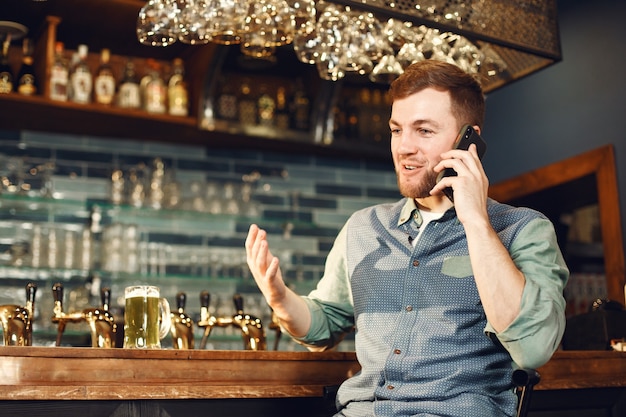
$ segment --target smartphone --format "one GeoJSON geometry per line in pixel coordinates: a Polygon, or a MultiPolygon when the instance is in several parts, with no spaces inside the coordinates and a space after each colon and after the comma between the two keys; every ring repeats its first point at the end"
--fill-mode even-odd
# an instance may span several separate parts
{"type": "MultiPolygon", "coordinates": [[[[486,143],[471,125],[464,125],[457,138],[453,147],[455,149],[467,150],[472,143],[476,144],[477,152],[480,159],[482,159],[487,147],[486,143]]],[[[458,174],[451,168],[446,168],[438,175],[437,182],[438,182],[443,178],[449,176],[455,176],[458,174]]],[[[447,187],[443,191],[446,196],[453,202],[453,191],[451,187],[447,187]]]]}

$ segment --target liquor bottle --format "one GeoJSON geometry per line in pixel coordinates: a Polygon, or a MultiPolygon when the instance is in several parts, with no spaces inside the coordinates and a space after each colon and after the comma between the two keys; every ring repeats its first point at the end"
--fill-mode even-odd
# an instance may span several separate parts
{"type": "Polygon", "coordinates": [[[275,108],[276,106],[274,98],[270,94],[266,85],[262,84],[260,87],[259,95],[257,100],[258,120],[259,125],[266,126],[273,126],[274,122],[275,108]]]}
{"type": "Polygon", "coordinates": [[[295,130],[308,131],[310,126],[310,101],[305,90],[304,89],[302,79],[297,79],[293,99],[293,126],[295,130]]]}
{"type": "Polygon", "coordinates": [[[143,106],[146,111],[150,113],[162,114],[166,112],[167,88],[161,76],[158,63],[154,60],[147,60],[147,64],[149,67],[149,72],[141,79],[140,86],[143,92],[143,106]]]}
{"type": "Polygon", "coordinates": [[[22,63],[17,75],[15,84],[17,92],[24,95],[35,95],[37,92],[37,82],[34,70],[33,61],[33,54],[32,45],[29,39],[25,38],[23,41],[23,52],[22,63]]]}
{"type": "Polygon", "coordinates": [[[71,92],[72,90],[71,100],[77,103],[85,104],[91,102],[91,98],[93,86],[93,79],[91,71],[87,63],[88,49],[87,45],[81,43],[78,47],[78,61],[72,69],[70,77],[71,92]]]}
{"type": "Polygon", "coordinates": [[[290,116],[288,106],[288,102],[286,89],[284,86],[280,86],[277,88],[276,99],[276,106],[274,119],[275,121],[275,126],[280,129],[285,130],[290,128],[290,116]]]}
{"type": "Polygon", "coordinates": [[[173,73],[168,82],[168,108],[169,114],[177,116],[188,116],[188,91],[187,84],[184,77],[185,75],[183,59],[178,58],[173,59],[173,73]]]}
{"type": "Polygon", "coordinates": [[[100,60],[100,64],[94,79],[94,101],[99,104],[110,105],[115,97],[116,81],[110,62],[110,53],[109,49],[105,48],[101,50],[100,60]]]}
{"type": "Polygon", "coordinates": [[[131,60],[127,60],[124,71],[119,84],[117,100],[117,106],[124,108],[131,108],[136,109],[141,107],[141,98],[140,87],[135,70],[135,65],[131,60]]]}
{"type": "Polygon", "coordinates": [[[257,125],[257,105],[255,101],[252,96],[250,85],[248,80],[245,80],[241,85],[239,98],[238,101],[238,114],[239,122],[244,125],[257,125]]]}
{"type": "Polygon", "coordinates": [[[346,127],[345,131],[347,140],[355,141],[359,139],[359,131],[358,127],[359,117],[359,110],[358,101],[355,93],[355,96],[351,96],[346,99],[346,127]]]}
{"type": "Polygon", "coordinates": [[[9,47],[10,43],[10,33],[4,41],[2,47],[2,55],[0,58],[0,94],[12,93],[13,89],[13,74],[12,69],[9,63],[8,54],[9,47]]]}
{"type": "Polygon", "coordinates": [[[370,140],[373,132],[373,125],[372,127],[373,120],[372,97],[372,93],[370,89],[366,87],[359,89],[358,114],[358,137],[370,140]]]}
{"type": "Polygon", "coordinates": [[[238,108],[238,102],[237,97],[230,82],[222,78],[220,84],[222,88],[216,101],[217,111],[218,117],[224,120],[233,121],[237,120],[238,108]]]}
{"type": "Polygon", "coordinates": [[[50,74],[49,98],[53,100],[62,101],[68,101],[69,66],[63,54],[64,52],[64,44],[61,42],[55,42],[55,56],[54,61],[51,67],[50,74]]]}
{"type": "Polygon", "coordinates": [[[380,143],[389,137],[389,131],[388,124],[384,122],[389,119],[389,107],[385,101],[384,93],[379,89],[374,89],[372,93],[372,109],[373,113],[372,118],[372,132],[374,141],[380,143]]]}

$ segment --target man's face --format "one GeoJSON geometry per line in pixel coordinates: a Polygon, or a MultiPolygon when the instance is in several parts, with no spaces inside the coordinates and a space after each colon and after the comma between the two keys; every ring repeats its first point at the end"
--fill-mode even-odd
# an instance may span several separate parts
{"type": "Polygon", "coordinates": [[[399,189],[402,195],[409,198],[425,198],[430,196],[429,192],[434,187],[438,173],[433,172],[433,167],[441,160],[440,154],[451,149],[458,134],[460,127],[452,112],[450,93],[428,88],[407,97],[393,102],[390,121],[391,137],[391,148],[399,189]]]}

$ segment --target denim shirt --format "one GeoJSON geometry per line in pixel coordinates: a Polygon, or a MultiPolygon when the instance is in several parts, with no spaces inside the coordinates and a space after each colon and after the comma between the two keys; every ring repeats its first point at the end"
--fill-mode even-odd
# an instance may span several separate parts
{"type": "Polygon", "coordinates": [[[553,225],[544,215],[530,209],[516,208],[488,200],[488,211],[492,225],[526,279],[520,314],[508,328],[497,334],[487,321],[472,273],[464,229],[452,207],[440,219],[427,223],[416,246],[410,243],[421,225],[421,218],[412,199],[404,199],[399,202],[374,206],[355,213],[341,230],[328,257],[324,274],[317,287],[305,299],[312,314],[312,323],[308,335],[298,340],[312,349],[324,349],[336,346],[347,332],[355,330],[355,345],[361,371],[343,383],[337,395],[338,416],[426,416],[481,417],[515,415],[516,398],[512,389],[511,374],[514,367],[538,367],[547,362],[558,346],[565,324],[563,290],[569,274],[557,244],[553,225]]]}

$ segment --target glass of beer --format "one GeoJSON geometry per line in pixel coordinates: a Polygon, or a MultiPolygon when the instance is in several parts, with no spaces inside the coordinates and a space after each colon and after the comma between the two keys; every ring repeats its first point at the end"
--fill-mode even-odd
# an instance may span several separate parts
{"type": "Polygon", "coordinates": [[[164,338],[168,333],[171,325],[170,310],[169,303],[165,298],[161,298],[159,288],[155,286],[144,285],[126,286],[125,293],[124,336],[124,348],[139,349],[157,349],[161,347],[160,340],[164,338]]]}

